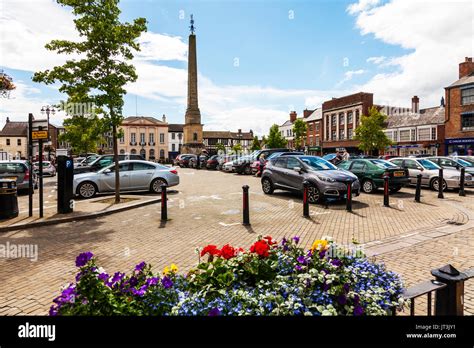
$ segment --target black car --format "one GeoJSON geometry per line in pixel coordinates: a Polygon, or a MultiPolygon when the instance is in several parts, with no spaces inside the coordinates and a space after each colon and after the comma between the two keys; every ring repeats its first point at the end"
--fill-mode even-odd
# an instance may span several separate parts
{"type": "MultiPolygon", "coordinates": [[[[93,161],[90,165],[86,166],[79,166],[74,168],[74,174],[77,174],[91,172],[96,172],[108,166],[114,162],[114,155],[102,155],[93,161]]],[[[141,155],[133,154],[118,154],[119,161],[128,160],[145,160],[141,155]]]]}
{"type": "Polygon", "coordinates": [[[234,161],[233,167],[233,171],[239,174],[252,174],[252,170],[251,165],[254,161],[259,159],[262,154],[264,154],[266,159],[272,154],[276,152],[289,152],[292,150],[286,149],[265,149],[261,150],[258,150],[247,156],[240,157],[234,161]]]}

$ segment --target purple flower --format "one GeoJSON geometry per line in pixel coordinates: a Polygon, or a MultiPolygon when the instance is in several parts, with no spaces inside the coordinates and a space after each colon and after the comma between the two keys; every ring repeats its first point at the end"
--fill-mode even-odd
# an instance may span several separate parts
{"type": "Polygon", "coordinates": [[[324,258],[326,254],[326,250],[323,250],[319,252],[319,255],[320,259],[324,258]]]}
{"type": "Polygon", "coordinates": [[[329,284],[325,283],[323,283],[323,291],[325,291],[329,290],[330,286],[329,284]]]}
{"type": "Polygon", "coordinates": [[[281,245],[286,245],[287,244],[287,240],[284,236],[281,242],[281,245]]]}
{"type": "Polygon", "coordinates": [[[359,316],[363,314],[364,312],[364,310],[362,306],[358,305],[357,304],[354,308],[354,314],[355,316],[359,316]]]}
{"type": "Polygon", "coordinates": [[[301,271],[302,267],[299,265],[298,265],[294,268],[298,271],[301,271]]]}
{"type": "Polygon", "coordinates": [[[85,265],[93,256],[94,255],[90,252],[86,252],[78,255],[76,259],[76,267],[81,267],[85,265]]]}
{"type": "Polygon", "coordinates": [[[84,274],[82,271],[78,273],[75,278],[76,282],[80,282],[79,281],[83,275],[84,274]]]}
{"type": "Polygon", "coordinates": [[[342,265],[342,261],[338,259],[332,259],[331,262],[331,264],[337,267],[338,267],[342,265]]]}
{"type": "Polygon", "coordinates": [[[143,270],[145,268],[146,264],[143,260],[142,262],[136,265],[135,267],[135,271],[139,272],[143,270]]]}
{"type": "Polygon", "coordinates": [[[50,308],[49,313],[50,316],[56,316],[58,315],[59,307],[54,305],[53,304],[50,308]]]}
{"type": "Polygon", "coordinates": [[[354,303],[357,304],[359,303],[360,299],[358,295],[354,295],[354,303]]]}
{"type": "Polygon", "coordinates": [[[159,278],[155,277],[151,277],[153,278],[149,278],[146,280],[146,284],[149,286],[152,285],[156,285],[158,282],[159,278]]]}
{"type": "Polygon", "coordinates": [[[110,276],[106,273],[102,273],[100,274],[99,274],[98,278],[103,281],[106,282],[108,281],[109,277],[110,276]]]}
{"type": "Polygon", "coordinates": [[[345,295],[339,295],[337,298],[338,303],[342,305],[345,305],[347,303],[347,299],[345,295]]]}
{"type": "Polygon", "coordinates": [[[131,290],[133,294],[138,296],[141,297],[143,296],[148,288],[148,287],[146,284],[144,285],[138,290],[134,289],[134,288],[131,290]]]}
{"type": "Polygon", "coordinates": [[[129,280],[129,283],[131,287],[133,287],[137,285],[138,283],[138,279],[136,277],[132,276],[129,280]]]}
{"type": "Polygon", "coordinates": [[[302,263],[300,264],[305,264],[306,262],[305,258],[304,256],[300,256],[297,258],[297,262],[302,263]]]}
{"type": "Polygon", "coordinates": [[[288,251],[289,249],[288,245],[285,244],[283,247],[283,251],[288,251]]]}
{"type": "Polygon", "coordinates": [[[221,312],[220,311],[218,308],[214,308],[210,310],[208,314],[208,316],[219,316],[221,312]]]}
{"type": "Polygon", "coordinates": [[[349,284],[347,283],[346,282],[343,286],[344,291],[347,293],[349,292],[350,288],[349,284]]]}
{"type": "Polygon", "coordinates": [[[164,286],[165,289],[167,289],[171,287],[172,285],[173,287],[173,283],[172,281],[169,277],[165,276],[166,277],[163,277],[161,281],[163,286],[164,286]]]}
{"type": "Polygon", "coordinates": [[[294,239],[292,240],[296,243],[294,244],[298,244],[300,240],[300,237],[296,236],[292,238],[294,239]]]}
{"type": "Polygon", "coordinates": [[[124,273],[116,272],[112,278],[111,282],[114,283],[116,283],[122,280],[125,276],[125,274],[124,273]]]}

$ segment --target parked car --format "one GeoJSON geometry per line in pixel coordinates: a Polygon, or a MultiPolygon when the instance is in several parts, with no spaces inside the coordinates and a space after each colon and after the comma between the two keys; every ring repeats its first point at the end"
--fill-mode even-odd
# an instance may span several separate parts
{"type": "MultiPolygon", "coordinates": [[[[440,167],[436,164],[428,159],[422,158],[410,158],[406,157],[404,158],[398,158],[389,160],[389,162],[408,170],[410,179],[410,184],[416,184],[418,174],[422,174],[421,185],[430,187],[433,190],[439,190],[439,171],[440,167]]],[[[443,174],[443,190],[459,188],[460,182],[460,175],[459,171],[450,169],[444,169],[443,174]]],[[[466,173],[465,180],[465,186],[474,186],[474,182],[472,179],[472,175],[466,173]]]]}
{"type": "MultiPolygon", "coordinates": [[[[206,167],[207,159],[208,159],[207,155],[203,154],[202,153],[199,157],[199,168],[204,168],[206,167]]],[[[187,165],[191,168],[197,168],[198,166],[198,157],[196,154],[195,156],[190,158],[189,161],[189,165],[187,165]]]]}
{"type": "Polygon", "coordinates": [[[396,155],[381,155],[380,154],[379,159],[387,160],[399,157],[396,155]]]}
{"type": "Polygon", "coordinates": [[[219,156],[217,155],[213,155],[207,160],[206,164],[206,168],[209,169],[214,169],[214,170],[218,169],[219,163],[219,156]]]}
{"type": "Polygon", "coordinates": [[[249,155],[244,156],[240,157],[234,161],[234,166],[233,170],[239,174],[252,174],[251,164],[256,160],[258,160],[262,154],[266,157],[265,158],[269,157],[272,153],[277,152],[286,152],[291,151],[288,149],[264,149],[255,151],[249,155]]]}
{"type": "Polygon", "coordinates": [[[457,159],[462,159],[462,160],[472,164],[474,164],[474,156],[452,156],[452,158],[457,159]]]}
{"type": "MultiPolygon", "coordinates": [[[[140,160],[119,161],[120,177],[120,192],[133,191],[150,191],[156,193],[160,193],[162,183],[168,185],[168,187],[179,185],[179,178],[177,170],[173,167],[168,167],[152,162],[140,160]]],[[[73,192],[83,198],[93,198],[97,193],[115,192],[115,184],[114,163],[96,172],[84,173],[74,176],[73,187],[73,192]]]]}
{"type": "Polygon", "coordinates": [[[345,170],[337,168],[336,166],[320,157],[314,156],[280,156],[276,160],[268,162],[261,178],[262,189],[265,194],[272,194],[275,189],[303,192],[303,181],[307,179],[310,183],[308,199],[310,203],[315,203],[321,200],[329,198],[340,199],[346,198],[347,192],[347,182],[351,182],[353,196],[358,196],[360,192],[360,185],[356,175],[345,170]]]}
{"type": "Polygon", "coordinates": [[[223,164],[223,171],[228,172],[233,172],[234,170],[234,161],[229,161],[223,164]]]}
{"type": "MultiPolygon", "coordinates": [[[[294,155],[304,155],[304,153],[302,152],[298,152],[294,151],[296,152],[275,152],[268,156],[268,158],[265,158],[264,166],[268,161],[278,158],[279,156],[294,155]]],[[[251,164],[252,174],[254,174],[258,172],[260,164],[260,160],[257,159],[251,164]]]]}
{"type": "Polygon", "coordinates": [[[17,189],[20,190],[29,190],[29,183],[30,175],[34,176],[33,177],[33,182],[34,188],[37,188],[37,182],[38,178],[34,171],[31,174],[29,167],[29,162],[25,160],[13,160],[9,161],[0,161],[0,179],[11,179],[16,181],[17,189]]]}
{"type": "Polygon", "coordinates": [[[81,162],[76,165],[78,166],[86,166],[90,165],[93,161],[97,159],[100,155],[99,155],[93,154],[95,155],[90,155],[82,160],[81,162]]]}
{"type": "MultiPolygon", "coordinates": [[[[92,172],[96,172],[114,163],[114,155],[101,155],[93,161],[90,165],[84,166],[74,166],[74,175],[82,173],[92,172]]],[[[142,156],[137,154],[118,154],[119,161],[128,160],[144,160],[142,156]]]]}
{"type": "Polygon", "coordinates": [[[357,176],[361,184],[362,191],[366,193],[373,193],[379,188],[383,187],[384,183],[384,176],[389,175],[389,188],[391,192],[397,192],[404,186],[409,184],[410,182],[408,170],[400,167],[388,161],[380,159],[349,159],[351,160],[341,162],[338,167],[349,171],[357,176]]]}
{"type": "MultiPolygon", "coordinates": [[[[52,163],[53,162],[48,161],[44,161],[42,162],[43,168],[43,176],[45,175],[54,176],[52,177],[56,176],[56,169],[52,163]]],[[[37,174],[39,173],[39,162],[34,162],[33,165],[34,172],[37,174]]]]}
{"type": "Polygon", "coordinates": [[[190,154],[182,154],[184,155],[180,155],[179,162],[179,166],[183,168],[187,168],[190,167],[190,160],[196,157],[196,155],[190,154]]]}
{"type": "Polygon", "coordinates": [[[465,168],[465,173],[474,174],[474,164],[459,158],[453,158],[438,156],[436,157],[430,157],[429,160],[435,163],[445,169],[461,170],[459,169],[464,168],[465,168]]]}
{"type": "Polygon", "coordinates": [[[237,158],[237,155],[231,155],[225,154],[220,156],[219,155],[218,162],[219,162],[218,169],[220,170],[224,170],[223,166],[224,166],[225,163],[230,162],[231,162],[237,158]]]}

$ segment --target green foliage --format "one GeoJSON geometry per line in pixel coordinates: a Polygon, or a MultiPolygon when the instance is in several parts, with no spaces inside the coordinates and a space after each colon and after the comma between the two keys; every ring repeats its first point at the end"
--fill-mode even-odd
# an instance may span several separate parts
{"type": "Polygon", "coordinates": [[[281,134],[279,128],[277,124],[275,124],[271,126],[268,137],[266,140],[266,146],[271,149],[274,148],[283,148],[287,145],[287,141],[281,134]]]}
{"type": "Polygon", "coordinates": [[[392,144],[391,140],[386,135],[383,131],[386,127],[387,116],[379,112],[374,106],[369,109],[369,116],[362,115],[361,120],[361,124],[355,130],[355,134],[354,139],[359,141],[359,148],[363,151],[370,154],[383,149],[392,144]]]}
{"type": "Polygon", "coordinates": [[[251,151],[260,150],[261,148],[260,142],[257,135],[253,139],[253,141],[250,149],[251,151]]]}
{"type": "Polygon", "coordinates": [[[294,144],[296,149],[300,149],[304,146],[304,142],[306,138],[307,126],[306,122],[304,120],[300,119],[296,119],[296,120],[293,125],[294,144]]]}
{"type": "Polygon", "coordinates": [[[232,147],[232,151],[236,153],[241,152],[242,150],[242,145],[239,143],[236,144],[232,147]]]}
{"type": "Polygon", "coordinates": [[[225,152],[225,146],[221,143],[217,143],[216,146],[216,150],[219,152],[225,152]]]}
{"type": "Polygon", "coordinates": [[[76,55],[78,58],[70,58],[63,66],[57,66],[52,69],[34,73],[33,81],[48,84],[61,83],[59,91],[68,95],[70,100],[81,103],[92,102],[97,108],[98,113],[102,114],[113,135],[115,162],[115,176],[116,202],[120,202],[119,187],[117,129],[123,119],[122,113],[123,97],[126,93],[124,86],[137,80],[137,75],[134,67],[130,62],[133,58],[133,51],[139,51],[139,45],[136,39],[146,30],[146,19],[138,18],[131,23],[120,23],[120,10],[118,5],[119,0],[96,0],[92,1],[78,0],[56,0],[62,6],[70,6],[75,17],[74,21],[77,32],[83,40],[78,42],[63,40],[53,40],[44,47],[59,54],[76,55]]]}
{"type": "Polygon", "coordinates": [[[70,118],[65,119],[63,124],[66,131],[59,136],[59,140],[69,143],[71,146],[73,153],[78,154],[92,152],[96,152],[98,145],[102,139],[104,126],[104,122],[96,116],[88,117],[90,116],[75,116],[70,118]]]}

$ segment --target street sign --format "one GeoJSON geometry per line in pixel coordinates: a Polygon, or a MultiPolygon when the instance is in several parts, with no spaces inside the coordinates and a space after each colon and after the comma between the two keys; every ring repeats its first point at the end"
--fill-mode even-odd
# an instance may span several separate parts
{"type": "Polygon", "coordinates": [[[48,139],[48,131],[44,130],[45,131],[41,130],[42,131],[32,131],[32,140],[48,139]]]}

